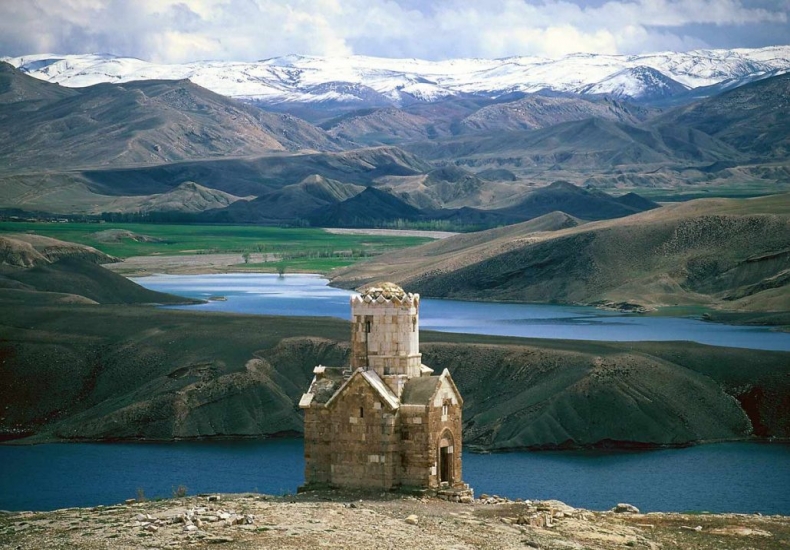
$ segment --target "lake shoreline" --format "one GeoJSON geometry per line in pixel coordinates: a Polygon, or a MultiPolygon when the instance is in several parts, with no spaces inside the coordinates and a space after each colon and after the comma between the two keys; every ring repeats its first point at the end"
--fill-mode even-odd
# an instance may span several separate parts
{"type": "MultiPolygon", "coordinates": [[[[590,444],[580,444],[569,442],[557,445],[551,444],[504,448],[489,448],[477,445],[466,445],[464,451],[478,455],[518,453],[585,452],[645,452],[665,450],[685,449],[702,445],[714,445],[726,443],[740,443],[774,445],[783,445],[790,444],[790,437],[786,438],[773,436],[769,437],[751,436],[753,437],[700,440],[683,442],[675,444],[659,443],[650,443],[635,441],[603,441],[590,444]]],[[[283,432],[263,435],[220,435],[189,437],[151,438],[122,438],[118,437],[96,438],[62,438],[52,437],[47,434],[40,436],[35,434],[19,437],[9,437],[5,434],[0,434],[0,446],[18,447],[30,447],[38,445],[61,444],[69,445],[90,444],[157,444],[243,442],[247,441],[260,442],[275,440],[303,440],[303,433],[283,432]]]]}
{"type": "MultiPolygon", "coordinates": [[[[783,332],[790,332],[790,312],[746,312],[735,310],[727,310],[693,304],[678,304],[663,306],[644,306],[640,304],[624,303],[615,303],[610,301],[574,302],[565,303],[555,302],[524,302],[508,300],[486,299],[477,299],[471,298],[463,301],[474,302],[487,302],[501,304],[538,305],[553,305],[591,307],[604,311],[625,314],[652,316],[673,316],[670,312],[679,308],[692,310],[695,312],[689,317],[734,326],[760,326],[771,327],[783,332]]],[[[279,273],[274,265],[270,268],[258,267],[247,267],[239,261],[240,256],[236,254],[198,254],[200,255],[168,256],[164,255],[150,256],[138,256],[127,258],[121,262],[103,265],[105,268],[131,279],[159,275],[209,275],[232,274],[274,274],[279,273]]],[[[293,275],[314,275],[328,279],[328,287],[346,290],[355,289],[338,284],[331,278],[331,272],[322,273],[311,270],[289,269],[284,276],[293,275]]],[[[422,295],[422,299],[441,300],[454,300],[446,298],[422,295]]]]}

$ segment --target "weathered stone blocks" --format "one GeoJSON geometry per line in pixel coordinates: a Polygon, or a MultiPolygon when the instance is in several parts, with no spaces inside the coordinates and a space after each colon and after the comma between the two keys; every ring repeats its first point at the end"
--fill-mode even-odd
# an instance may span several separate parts
{"type": "Polygon", "coordinates": [[[352,297],[352,349],[350,369],[319,367],[315,369],[315,379],[299,403],[305,414],[305,484],[390,489],[400,487],[446,489],[462,489],[467,487],[461,480],[461,413],[463,402],[447,369],[440,376],[431,376],[432,370],[422,365],[419,350],[419,295],[406,293],[396,285],[385,283],[364,290],[360,296],[352,297]]]}

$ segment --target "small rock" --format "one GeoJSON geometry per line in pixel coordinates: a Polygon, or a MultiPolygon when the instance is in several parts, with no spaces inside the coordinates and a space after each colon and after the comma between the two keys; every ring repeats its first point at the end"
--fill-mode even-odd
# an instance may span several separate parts
{"type": "Polygon", "coordinates": [[[474,498],[469,495],[465,495],[460,498],[460,503],[468,504],[474,502],[474,498]]]}
{"type": "Polygon", "coordinates": [[[153,524],[149,524],[145,526],[144,529],[149,532],[157,532],[159,528],[155,525],[153,524]]]}
{"type": "Polygon", "coordinates": [[[187,532],[194,532],[198,531],[198,527],[196,525],[192,524],[189,524],[184,527],[184,531],[187,532]]]}
{"type": "Polygon", "coordinates": [[[205,537],[204,541],[210,544],[232,543],[235,540],[229,537],[216,536],[205,537]]]}
{"type": "Polygon", "coordinates": [[[227,512],[220,512],[218,515],[219,519],[224,520],[228,520],[231,516],[231,514],[227,512]]]}
{"type": "Polygon", "coordinates": [[[618,513],[630,513],[639,514],[640,512],[638,508],[630,504],[624,503],[618,503],[612,510],[613,512],[618,513]]]}
{"type": "Polygon", "coordinates": [[[147,519],[145,515],[143,514],[137,514],[134,519],[139,522],[144,521],[147,519]]]}
{"type": "Polygon", "coordinates": [[[408,516],[405,520],[405,522],[411,525],[417,525],[419,521],[419,519],[417,515],[412,514],[408,516]]]}
{"type": "Polygon", "coordinates": [[[128,505],[136,503],[138,501],[134,498],[130,498],[132,499],[126,499],[124,502],[124,504],[128,505]]]}
{"type": "Polygon", "coordinates": [[[210,502],[219,501],[221,500],[221,496],[219,495],[209,495],[206,499],[210,502]]]}
{"type": "Polygon", "coordinates": [[[255,516],[250,514],[248,514],[244,516],[244,523],[248,525],[252,525],[254,524],[255,516]]]}

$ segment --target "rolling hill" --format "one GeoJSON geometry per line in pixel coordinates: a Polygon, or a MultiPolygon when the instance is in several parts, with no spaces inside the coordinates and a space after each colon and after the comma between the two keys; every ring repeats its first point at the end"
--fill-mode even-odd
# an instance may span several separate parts
{"type": "Polygon", "coordinates": [[[121,261],[91,247],[37,235],[11,233],[0,235],[0,302],[7,302],[17,307],[27,304],[32,306],[39,303],[126,304],[157,303],[161,304],[192,303],[188,299],[145,289],[126,278],[104,268],[100,264],[121,261]]]}
{"type": "Polygon", "coordinates": [[[18,109],[29,110],[34,110],[42,103],[47,103],[78,95],[77,91],[29,77],[7,63],[0,62],[0,105],[15,104],[18,109]]]}
{"type": "Polygon", "coordinates": [[[121,261],[116,258],[108,255],[92,247],[64,241],[39,235],[23,233],[5,233],[0,236],[0,265],[21,268],[28,268],[36,266],[49,264],[65,257],[76,258],[86,262],[100,264],[121,261]]]}
{"type": "MultiPolygon", "coordinates": [[[[290,151],[304,149],[338,150],[338,144],[316,127],[288,115],[271,114],[216,94],[187,81],[143,81],[120,85],[100,84],[42,102],[37,109],[20,111],[13,102],[0,105],[0,157],[4,171],[49,168],[58,170],[96,166],[121,166],[155,164],[207,157],[252,155],[273,151],[290,151]]],[[[24,86],[50,88],[45,83],[20,73],[13,76],[18,81],[28,79],[24,86]]]]}
{"type": "Polygon", "coordinates": [[[308,218],[312,226],[319,227],[377,227],[398,220],[416,221],[422,219],[423,215],[421,211],[399,199],[391,194],[373,187],[367,187],[364,191],[346,200],[313,212],[308,218]]]}
{"type": "Polygon", "coordinates": [[[364,185],[381,176],[394,175],[415,175],[430,170],[430,166],[419,158],[396,147],[375,147],[340,152],[318,153],[283,153],[243,159],[225,159],[194,161],[131,169],[110,169],[83,171],[81,176],[93,192],[109,195],[128,195],[166,192],[186,181],[194,181],[204,186],[238,196],[252,195],[256,197],[292,184],[296,184],[315,174],[328,179],[359,185],[364,185]]]}
{"type": "MultiPolygon", "coordinates": [[[[599,191],[582,189],[567,182],[560,181],[530,193],[519,203],[511,207],[496,209],[478,209],[467,207],[458,208],[420,209],[384,189],[369,187],[362,192],[341,202],[320,207],[305,217],[313,227],[391,227],[397,223],[444,222],[459,230],[469,230],[518,223],[558,211],[586,220],[608,219],[626,216],[649,209],[658,208],[657,204],[636,195],[631,195],[622,200],[599,191]]],[[[469,183],[469,177],[456,178],[459,187],[469,183]]],[[[446,186],[445,193],[452,191],[451,183],[446,180],[441,180],[446,186]]],[[[482,181],[472,177],[472,183],[482,181]]]]}
{"type": "Polygon", "coordinates": [[[672,124],[692,127],[718,139],[742,152],[765,158],[786,161],[790,151],[790,74],[784,74],[744,85],[716,96],[668,112],[653,121],[654,125],[672,124]]]}
{"type": "Polygon", "coordinates": [[[539,217],[555,211],[559,211],[584,220],[596,220],[618,218],[660,207],[656,203],[632,193],[621,197],[613,197],[601,191],[583,189],[565,181],[556,181],[548,186],[537,189],[529,194],[522,200],[513,206],[496,210],[496,213],[507,219],[525,220],[539,217]]]}
{"type": "MultiPolygon", "coordinates": [[[[332,319],[266,317],[128,307],[49,304],[34,308],[0,308],[2,376],[0,399],[10,406],[0,421],[0,435],[5,438],[28,437],[27,442],[105,440],[162,440],[298,435],[304,428],[296,406],[316,364],[343,365],[348,361],[348,322],[332,319]]],[[[685,343],[621,343],[533,340],[424,332],[421,336],[424,361],[437,369],[449,368],[465,399],[464,443],[475,448],[501,451],[529,448],[649,447],[688,444],[704,440],[788,437],[788,353],[721,348],[685,343]]]]}
{"type": "MultiPolygon", "coordinates": [[[[0,278],[0,376],[0,400],[9,406],[0,421],[0,440],[23,438],[25,442],[199,439],[299,435],[304,427],[296,405],[317,364],[347,365],[349,323],[337,319],[272,317],[178,311],[120,304],[171,303],[184,299],[148,291],[86,260],[89,248],[24,234],[25,242],[40,255],[35,266],[25,269],[6,266],[0,278]]],[[[644,448],[685,445],[701,441],[788,437],[788,353],[713,347],[681,342],[614,343],[524,339],[422,332],[424,361],[436,369],[450,369],[465,399],[464,441],[469,447],[484,450],[592,448],[644,448]]],[[[434,271],[448,271],[447,260],[467,261],[476,253],[483,264],[548,237],[615,222],[582,225],[567,215],[556,213],[523,224],[437,241],[423,247],[421,258],[435,257],[434,271]],[[492,242],[501,248],[492,254],[492,242]]],[[[724,227],[733,248],[754,236],[755,217],[775,217],[786,211],[787,201],[761,199],[745,208],[742,201],[714,201],[714,205],[689,202],[676,210],[692,209],[715,226],[728,217],[748,217],[747,229],[724,227]]],[[[714,239],[708,226],[674,231],[675,248],[693,249],[694,238],[714,239]]],[[[784,260],[781,252],[748,258],[752,272],[742,272],[741,281],[784,260]]],[[[688,212],[676,212],[674,218],[687,219],[688,212]]],[[[621,233],[617,244],[628,249],[621,233]]],[[[660,210],[639,215],[655,216],[660,210]]]]}
{"type": "Polygon", "coordinates": [[[451,160],[457,164],[478,168],[511,167],[548,170],[573,169],[583,173],[637,165],[643,167],[658,166],[683,162],[708,163],[724,160],[745,160],[745,156],[732,147],[698,130],[681,126],[663,125],[651,128],[596,118],[590,118],[553,125],[547,128],[531,131],[513,131],[452,138],[409,144],[406,149],[417,151],[430,160],[451,160]]]}
{"type": "Polygon", "coordinates": [[[465,134],[498,131],[531,130],[546,128],[557,124],[594,118],[626,123],[637,124],[648,117],[651,112],[648,109],[605,98],[597,101],[576,97],[554,97],[535,94],[518,100],[483,107],[460,121],[461,133],[465,134]]]}
{"type": "MultiPolygon", "coordinates": [[[[0,78],[0,207],[57,213],[143,212],[163,221],[171,212],[189,217],[195,212],[216,211],[205,221],[254,221],[320,218],[312,212],[325,204],[310,194],[291,187],[314,175],[348,185],[377,187],[427,214],[427,218],[480,227],[518,222],[548,211],[524,214],[534,190],[562,179],[582,187],[631,191],[649,188],[654,196],[663,197],[679,193],[747,196],[789,189],[787,75],[778,75],[784,50],[770,51],[755,61],[747,57],[708,60],[713,66],[728,65],[738,82],[727,92],[665,111],[624,101],[642,94],[669,106],[692,87],[709,86],[675,67],[669,72],[650,63],[620,67],[585,91],[512,88],[497,95],[470,90],[429,96],[430,83],[421,81],[397,90],[398,101],[387,103],[388,94],[362,84],[319,81],[311,91],[339,104],[342,94],[361,94],[374,103],[360,110],[353,101],[316,127],[286,112],[278,114],[223,97],[187,81],[143,80],[65,89],[4,65],[0,78]],[[220,212],[241,196],[261,198],[254,206],[240,204],[220,212]],[[167,195],[189,181],[201,188],[177,191],[186,196],[167,195]]],[[[65,67],[46,59],[16,59],[28,71],[61,71],[65,67]]],[[[585,220],[622,214],[590,214],[558,208],[585,220]]],[[[645,209],[644,202],[615,205],[622,211],[645,209]]],[[[585,59],[566,59],[569,67],[585,59]]],[[[289,100],[277,107],[287,112],[289,100]]],[[[726,79],[715,84],[727,89],[726,79]]]]}
{"type": "Polygon", "coordinates": [[[285,186],[278,190],[265,193],[250,201],[237,202],[230,206],[209,211],[200,216],[200,221],[208,222],[253,223],[267,224],[278,223],[293,223],[305,220],[316,211],[321,210],[353,197],[363,191],[363,186],[346,184],[317,175],[311,175],[298,183],[285,186]]]}
{"type": "Polygon", "coordinates": [[[528,225],[514,226],[481,233],[478,241],[466,245],[465,236],[458,236],[405,251],[386,255],[335,273],[332,283],[349,289],[383,277],[428,296],[462,299],[530,302],[635,304],[647,307],[698,304],[729,310],[760,311],[788,311],[790,301],[790,194],[754,199],[710,199],[671,205],[623,218],[591,223],[547,233],[536,230],[525,235],[528,225]],[[452,252],[441,253],[445,246],[452,252]]]}
{"type": "MultiPolygon", "coordinates": [[[[18,173],[0,177],[0,206],[35,211],[62,213],[92,213],[125,210],[124,204],[141,204],[151,202],[153,195],[163,195],[160,200],[188,181],[215,192],[223,193],[237,197],[261,196],[289,185],[296,184],[313,175],[354,185],[364,185],[377,178],[392,175],[418,175],[430,170],[430,165],[413,155],[394,147],[371,148],[329,153],[279,153],[256,157],[214,159],[179,162],[131,168],[111,168],[58,172],[18,173]]],[[[188,202],[192,204],[199,200],[200,193],[193,193],[188,202]]]]}
{"type": "Polygon", "coordinates": [[[132,82],[121,85],[101,84],[75,90],[53,91],[52,85],[26,75],[4,63],[5,80],[13,82],[13,88],[26,90],[20,97],[39,97],[36,108],[19,109],[15,102],[0,102],[0,165],[5,172],[47,168],[60,170],[96,166],[146,165],[207,157],[251,155],[274,151],[292,151],[306,149],[339,150],[338,143],[319,129],[292,116],[267,113],[204,89],[188,81],[154,81],[132,82]]]}
{"type": "Polygon", "coordinates": [[[385,108],[383,109],[368,109],[351,112],[322,123],[320,126],[333,136],[366,145],[376,145],[395,144],[403,142],[428,139],[436,135],[435,124],[431,119],[396,108],[385,108]]]}
{"type": "Polygon", "coordinates": [[[187,181],[165,193],[151,195],[116,198],[107,203],[100,206],[95,213],[110,212],[119,212],[123,213],[132,212],[140,213],[161,212],[172,212],[195,213],[220,208],[224,208],[239,201],[245,202],[253,197],[240,197],[214,189],[210,189],[193,182],[187,181]]]}

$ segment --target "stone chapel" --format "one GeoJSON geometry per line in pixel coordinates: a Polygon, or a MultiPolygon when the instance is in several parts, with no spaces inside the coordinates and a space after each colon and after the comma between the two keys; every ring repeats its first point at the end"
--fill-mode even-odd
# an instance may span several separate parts
{"type": "Polygon", "coordinates": [[[434,490],[438,493],[471,495],[471,490],[462,481],[462,399],[447,368],[439,376],[422,363],[419,348],[419,295],[405,292],[395,284],[384,283],[365,287],[351,299],[352,326],[350,367],[315,366],[313,382],[298,404],[304,410],[305,487],[338,487],[395,490],[434,490]]]}

